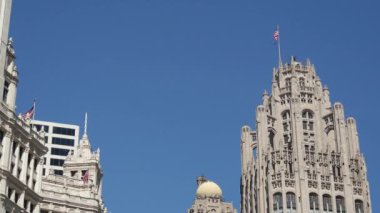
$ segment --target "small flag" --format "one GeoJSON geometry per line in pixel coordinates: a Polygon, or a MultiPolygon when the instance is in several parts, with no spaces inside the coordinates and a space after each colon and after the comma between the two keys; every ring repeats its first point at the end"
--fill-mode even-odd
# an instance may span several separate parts
{"type": "Polygon", "coordinates": [[[89,171],[87,170],[83,176],[82,179],[85,184],[87,184],[89,180],[89,171]]]}
{"type": "Polygon", "coordinates": [[[22,114],[22,118],[24,121],[29,120],[33,118],[35,111],[35,109],[34,104],[28,111],[22,114]]]}
{"type": "Polygon", "coordinates": [[[279,39],[279,30],[277,29],[274,31],[273,38],[275,41],[276,43],[279,39]]]}

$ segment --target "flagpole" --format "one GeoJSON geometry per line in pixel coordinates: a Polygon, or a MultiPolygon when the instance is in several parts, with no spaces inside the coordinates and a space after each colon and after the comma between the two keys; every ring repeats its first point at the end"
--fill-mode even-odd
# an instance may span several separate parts
{"type": "Polygon", "coordinates": [[[36,99],[34,99],[33,104],[34,113],[33,114],[32,120],[35,120],[36,108],[36,99]]]}
{"type": "Polygon", "coordinates": [[[279,67],[282,67],[282,61],[281,54],[280,39],[281,35],[280,37],[280,32],[279,25],[277,25],[277,32],[279,33],[277,47],[278,45],[278,51],[279,63],[279,67]]]}

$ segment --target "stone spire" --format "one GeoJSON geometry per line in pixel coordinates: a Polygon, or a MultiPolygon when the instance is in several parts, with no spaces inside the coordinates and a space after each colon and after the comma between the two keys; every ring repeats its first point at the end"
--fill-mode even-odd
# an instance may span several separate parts
{"type": "Polygon", "coordinates": [[[83,137],[87,137],[87,124],[88,116],[86,111],[85,116],[84,130],[84,134],[83,137]]]}
{"type": "Polygon", "coordinates": [[[81,148],[82,146],[86,146],[91,147],[89,139],[87,134],[87,130],[88,116],[86,111],[85,115],[84,130],[84,131],[81,141],[80,139],[80,144],[81,148]]]}

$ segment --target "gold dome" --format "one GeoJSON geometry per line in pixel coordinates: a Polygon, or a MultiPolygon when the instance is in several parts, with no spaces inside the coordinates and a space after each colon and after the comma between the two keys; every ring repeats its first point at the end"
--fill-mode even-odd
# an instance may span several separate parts
{"type": "Polygon", "coordinates": [[[215,183],[211,181],[207,181],[201,184],[200,184],[196,192],[196,195],[202,197],[222,197],[222,191],[220,187],[215,183]]]}

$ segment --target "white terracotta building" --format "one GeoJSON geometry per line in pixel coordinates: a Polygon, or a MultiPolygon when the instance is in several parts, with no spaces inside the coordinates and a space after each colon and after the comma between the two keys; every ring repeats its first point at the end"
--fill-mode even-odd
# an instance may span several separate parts
{"type": "Polygon", "coordinates": [[[102,189],[103,173],[100,164],[100,152],[99,148],[96,152],[92,152],[90,141],[87,134],[87,115],[86,118],[84,134],[81,139],[78,146],[71,152],[67,156],[63,165],[63,175],[54,174],[54,169],[50,169],[50,173],[42,178],[42,194],[43,200],[41,206],[41,213],[53,213],[57,212],[78,213],[106,213],[107,211],[104,205],[102,197],[102,189]]]}

